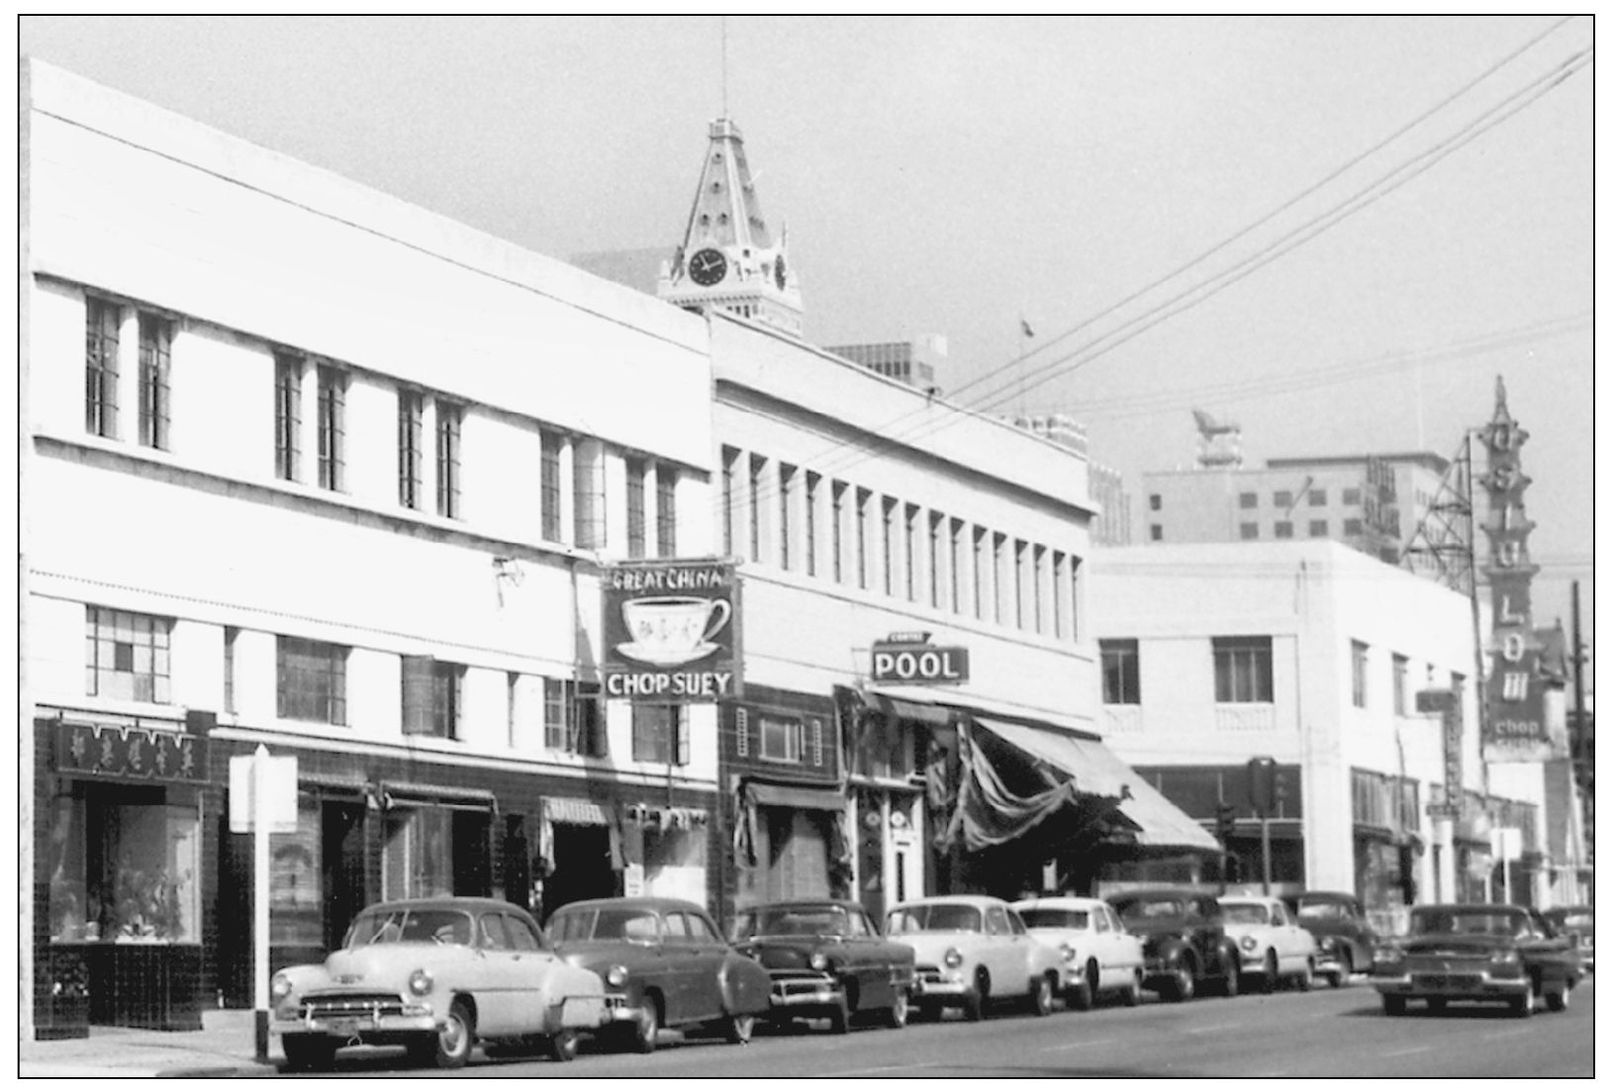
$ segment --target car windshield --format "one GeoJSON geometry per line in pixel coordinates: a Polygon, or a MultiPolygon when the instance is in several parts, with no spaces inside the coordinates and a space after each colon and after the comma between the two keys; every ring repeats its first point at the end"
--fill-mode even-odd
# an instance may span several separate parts
{"type": "Polygon", "coordinates": [[[904,907],[892,911],[888,918],[888,933],[893,934],[920,932],[944,932],[949,931],[982,932],[981,912],[976,906],[956,904],[935,904],[904,907]]]}
{"type": "Polygon", "coordinates": [[[740,937],[798,935],[804,936],[845,935],[849,933],[847,914],[844,909],[834,906],[813,907],[798,906],[794,907],[778,907],[749,911],[742,916],[736,928],[736,935],[740,937]]]}
{"type": "Polygon", "coordinates": [[[1269,923],[1269,912],[1266,906],[1259,904],[1223,903],[1222,908],[1224,922],[1229,923],[1259,925],[1269,923]]]}
{"type": "Polygon", "coordinates": [[[1089,914],[1087,910],[1049,907],[1030,907],[1019,909],[1020,915],[1028,928],[1059,928],[1085,930],[1089,927],[1089,914]]]}
{"type": "Polygon", "coordinates": [[[1522,913],[1487,911],[1482,908],[1466,909],[1450,910],[1413,910],[1410,930],[1412,935],[1435,935],[1516,936],[1529,931],[1529,918],[1522,913]]]}
{"type": "Polygon", "coordinates": [[[398,909],[363,912],[353,923],[343,945],[349,949],[384,943],[402,943],[469,944],[472,933],[470,917],[466,912],[448,909],[398,909]]]}
{"type": "Polygon", "coordinates": [[[1301,921],[1343,921],[1349,918],[1348,910],[1343,904],[1329,902],[1303,903],[1298,906],[1297,915],[1301,921]]]}
{"type": "Polygon", "coordinates": [[[1116,903],[1115,908],[1123,921],[1129,923],[1147,923],[1153,921],[1181,917],[1184,911],[1179,900],[1167,898],[1135,898],[1116,903]]]}
{"type": "Polygon", "coordinates": [[[655,942],[659,937],[659,928],[656,914],[648,910],[609,907],[559,910],[549,921],[550,938],[555,943],[595,940],[623,940],[646,943],[655,942]]]}

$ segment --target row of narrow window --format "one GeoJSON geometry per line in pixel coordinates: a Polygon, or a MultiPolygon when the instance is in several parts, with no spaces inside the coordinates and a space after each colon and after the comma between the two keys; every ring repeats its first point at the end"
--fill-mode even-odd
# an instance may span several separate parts
{"type": "Polygon", "coordinates": [[[724,447],[722,471],[724,552],[763,563],[765,526],[771,523],[779,568],[843,584],[1017,628],[1079,640],[1076,616],[1081,558],[933,511],[838,480],[829,481],[828,542],[818,524],[825,480],[821,474],[779,460],[770,474],[768,458],[724,447]],[[798,507],[798,489],[806,493],[798,507]]]}
{"type": "MultiPolygon", "coordinates": [[[[317,387],[315,474],[320,489],[346,492],[346,409],[349,375],[342,367],[286,352],[274,353],[274,468],[277,479],[296,482],[304,479],[303,385],[311,365],[317,387]]],[[[422,511],[429,501],[423,484],[427,457],[435,458],[435,513],[443,518],[463,519],[461,492],[462,437],[465,405],[415,388],[400,387],[397,393],[397,497],[401,507],[422,511]],[[427,453],[424,423],[429,398],[434,418],[433,452],[427,453]]],[[[573,466],[573,545],[594,549],[604,547],[606,503],[603,460],[597,451],[582,452],[586,445],[547,429],[541,431],[540,498],[542,540],[562,542],[562,451],[569,441],[577,454],[573,466]]],[[[94,436],[119,439],[119,337],[129,308],[93,295],[86,297],[86,430],[94,436]]],[[[676,555],[676,469],[644,458],[627,457],[627,553],[632,557],[676,555]],[[648,540],[646,485],[651,466],[655,473],[654,542],[648,540]]],[[[140,445],[169,450],[170,394],[170,355],[176,320],[134,307],[139,344],[138,427],[140,445]]]]}

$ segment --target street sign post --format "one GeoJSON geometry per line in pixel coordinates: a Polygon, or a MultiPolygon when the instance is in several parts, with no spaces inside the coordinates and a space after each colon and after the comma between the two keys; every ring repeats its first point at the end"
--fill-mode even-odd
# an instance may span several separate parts
{"type": "Polygon", "coordinates": [[[270,833],[297,831],[297,757],[272,757],[262,743],[252,755],[233,756],[230,760],[230,832],[252,832],[254,839],[253,927],[253,961],[256,1059],[267,1062],[269,1052],[269,943],[270,833]]]}

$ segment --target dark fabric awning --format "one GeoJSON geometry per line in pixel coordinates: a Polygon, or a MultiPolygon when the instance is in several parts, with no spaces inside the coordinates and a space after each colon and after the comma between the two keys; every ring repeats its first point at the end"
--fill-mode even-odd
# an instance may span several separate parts
{"type": "Polygon", "coordinates": [[[406,782],[387,781],[381,783],[381,801],[384,807],[421,805],[497,812],[497,801],[493,792],[484,789],[406,782]]]}
{"type": "Polygon", "coordinates": [[[756,804],[764,806],[786,807],[807,810],[844,811],[847,802],[845,795],[836,789],[780,785],[749,781],[745,788],[756,804]]]}
{"type": "Polygon", "coordinates": [[[1152,847],[1176,847],[1221,852],[1219,843],[1198,823],[1174,805],[1099,741],[1080,738],[1052,729],[1029,726],[977,715],[973,721],[1038,761],[1059,772],[1074,791],[1115,801],[1113,809],[1135,826],[1134,843],[1152,847]]]}

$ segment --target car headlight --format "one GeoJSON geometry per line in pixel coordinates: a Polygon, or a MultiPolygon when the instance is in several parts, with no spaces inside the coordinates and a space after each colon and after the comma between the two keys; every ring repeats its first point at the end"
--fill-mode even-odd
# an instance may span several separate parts
{"type": "Polygon", "coordinates": [[[1500,965],[1510,965],[1519,962],[1519,954],[1515,949],[1509,948],[1495,950],[1490,957],[1490,963],[1500,965]]]}
{"type": "Polygon", "coordinates": [[[1068,963],[1075,961],[1077,954],[1076,950],[1068,943],[1062,943],[1059,948],[1059,952],[1063,961],[1068,963]]]}
{"type": "Polygon", "coordinates": [[[957,968],[963,963],[963,954],[955,947],[949,947],[945,953],[943,961],[948,968],[957,968]]]}
{"type": "Polygon", "coordinates": [[[1392,965],[1400,963],[1403,959],[1403,953],[1398,947],[1390,946],[1380,946],[1373,949],[1372,962],[1377,965],[1392,965]]]}
{"type": "Polygon", "coordinates": [[[417,996],[425,996],[433,989],[433,979],[429,972],[423,969],[417,969],[409,976],[408,987],[411,993],[417,996]]]}
{"type": "Polygon", "coordinates": [[[1258,945],[1254,936],[1247,935],[1240,938],[1239,945],[1244,951],[1254,951],[1258,945]]]}
{"type": "Polygon", "coordinates": [[[626,967],[619,965],[612,965],[606,975],[606,983],[613,988],[621,988],[627,983],[628,973],[626,967]]]}
{"type": "Polygon", "coordinates": [[[284,999],[291,994],[293,986],[290,979],[285,973],[277,973],[272,977],[270,991],[272,1001],[278,1001],[284,999]]]}
{"type": "Polygon", "coordinates": [[[829,965],[829,960],[822,952],[816,951],[810,955],[809,962],[811,969],[818,971],[825,971],[829,965]]]}

